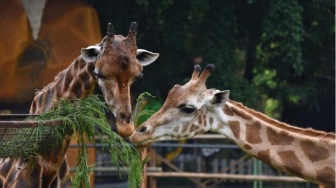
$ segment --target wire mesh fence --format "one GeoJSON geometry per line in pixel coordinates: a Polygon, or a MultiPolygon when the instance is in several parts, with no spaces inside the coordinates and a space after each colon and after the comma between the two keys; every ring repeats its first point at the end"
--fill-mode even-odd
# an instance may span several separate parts
{"type": "Polygon", "coordinates": [[[36,155],[50,150],[55,143],[54,132],[53,126],[62,126],[64,121],[60,120],[34,121],[25,119],[29,116],[25,115],[0,115],[0,158],[15,157],[13,158],[22,157],[27,157],[36,155]]]}

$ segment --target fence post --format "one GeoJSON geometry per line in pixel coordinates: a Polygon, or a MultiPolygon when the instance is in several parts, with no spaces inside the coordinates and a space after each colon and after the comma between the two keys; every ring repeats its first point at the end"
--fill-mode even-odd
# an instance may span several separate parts
{"type": "MultiPolygon", "coordinates": [[[[254,175],[258,175],[262,174],[262,164],[260,160],[254,159],[253,160],[253,173],[254,175]]],[[[253,183],[253,188],[262,188],[263,186],[263,185],[262,181],[258,180],[254,180],[253,183]]]]}
{"type": "MultiPolygon", "coordinates": [[[[156,155],[155,148],[153,147],[148,148],[150,149],[149,151],[151,156],[150,157],[149,166],[154,167],[156,166],[156,155]]],[[[151,177],[149,178],[150,184],[150,188],[156,188],[156,179],[155,177],[151,177]]]]}

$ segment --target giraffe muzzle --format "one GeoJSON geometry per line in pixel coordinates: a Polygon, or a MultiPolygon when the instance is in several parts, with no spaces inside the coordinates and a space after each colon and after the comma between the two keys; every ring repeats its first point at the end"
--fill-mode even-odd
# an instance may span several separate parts
{"type": "Polygon", "coordinates": [[[152,140],[150,135],[151,133],[150,128],[145,125],[140,125],[134,132],[130,137],[130,141],[138,148],[143,148],[147,147],[152,144],[153,141],[152,140]]]}
{"type": "Polygon", "coordinates": [[[134,127],[133,122],[128,123],[120,122],[117,121],[116,126],[117,124],[117,128],[119,135],[123,137],[124,138],[128,138],[132,135],[134,131],[134,127]]]}
{"type": "Polygon", "coordinates": [[[131,123],[131,115],[127,115],[124,113],[120,113],[119,116],[120,120],[124,123],[129,124],[131,123]]]}

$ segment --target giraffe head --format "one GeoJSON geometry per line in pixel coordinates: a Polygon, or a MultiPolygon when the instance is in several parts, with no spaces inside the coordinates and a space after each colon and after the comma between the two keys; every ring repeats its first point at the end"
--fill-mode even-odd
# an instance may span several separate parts
{"type": "Polygon", "coordinates": [[[150,64],[158,58],[159,54],[157,53],[153,53],[143,49],[137,49],[136,40],[136,23],[132,22],[127,38],[121,35],[115,35],[111,23],[108,24],[107,34],[103,39],[101,43],[94,46],[90,46],[81,50],[82,58],[87,62],[94,62],[94,70],[92,73],[98,80],[98,84],[103,93],[105,100],[111,111],[115,115],[118,132],[121,136],[128,137],[133,133],[134,129],[133,123],[131,121],[131,116],[132,112],[131,108],[130,87],[133,82],[138,78],[142,76],[142,67],[150,64]]]}
{"type": "Polygon", "coordinates": [[[213,89],[206,89],[205,83],[207,78],[214,69],[214,66],[210,63],[200,75],[201,70],[200,66],[196,65],[190,81],[182,86],[176,85],[171,89],[165,102],[160,110],[158,111],[145,122],[139,126],[130,138],[132,143],[136,144],[139,147],[146,147],[154,142],[166,140],[173,140],[186,139],[205,132],[211,128],[207,121],[211,117],[206,117],[213,112],[215,108],[221,108],[228,98],[229,92],[228,90],[224,91],[220,91],[213,89]]]}

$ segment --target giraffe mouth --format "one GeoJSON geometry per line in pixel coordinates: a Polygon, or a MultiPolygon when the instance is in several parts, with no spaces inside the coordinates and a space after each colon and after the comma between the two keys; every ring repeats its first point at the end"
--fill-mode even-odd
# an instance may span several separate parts
{"type": "MultiPolygon", "coordinates": [[[[140,142],[134,143],[133,144],[138,148],[144,148],[148,147],[152,144],[156,142],[162,141],[173,140],[178,140],[184,138],[188,138],[188,136],[178,137],[180,138],[175,137],[172,135],[163,135],[165,136],[160,136],[153,138],[149,138],[140,142]]],[[[132,142],[132,138],[133,134],[130,139],[131,139],[131,143],[132,142]]]]}
{"type": "Polygon", "coordinates": [[[116,124],[117,130],[120,136],[122,136],[124,138],[128,138],[133,134],[134,130],[134,126],[132,122],[130,123],[118,122],[117,120],[116,124]]]}
{"type": "Polygon", "coordinates": [[[148,139],[143,141],[142,141],[138,143],[134,143],[134,145],[138,148],[145,148],[149,146],[153,143],[152,140],[153,139],[148,139]]]}

